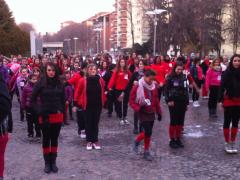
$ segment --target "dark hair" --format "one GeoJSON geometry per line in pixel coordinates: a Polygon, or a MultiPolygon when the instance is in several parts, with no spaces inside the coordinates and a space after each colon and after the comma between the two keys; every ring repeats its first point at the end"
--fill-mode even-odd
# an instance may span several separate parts
{"type": "Polygon", "coordinates": [[[145,77],[156,76],[156,72],[151,69],[148,69],[144,71],[144,75],[145,77]]]}
{"type": "Polygon", "coordinates": [[[56,85],[57,86],[62,86],[62,84],[60,80],[59,70],[58,72],[57,68],[56,64],[55,64],[52,62],[48,62],[45,67],[44,70],[43,75],[40,81],[43,87],[44,85],[44,87],[48,86],[48,80],[50,79],[47,75],[47,68],[50,67],[54,69],[55,71],[55,77],[53,77],[54,81],[53,81],[56,85]]]}
{"type": "Polygon", "coordinates": [[[186,64],[186,62],[187,62],[185,57],[184,56],[180,56],[177,58],[177,62],[183,62],[181,63],[186,64]]]}
{"type": "Polygon", "coordinates": [[[201,61],[199,57],[195,57],[193,61],[194,64],[196,64],[201,61]]]}
{"type": "Polygon", "coordinates": [[[127,69],[127,63],[125,59],[124,58],[120,58],[117,63],[116,68],[117,73],[120,71],[121,67],[120,66],[120,62],[123,60],[125,63],[124,71],[126,74],[128,70],[127,69]]]}
{"type": "Polygon", "coordinates": [[[155,65],[156,63],[157,65],[157,60],[160,59],[160,63],[159,61],[160,65],[162,62],[161,56],[162,58],[161,54],[160,56],[156,56],[153,61],[155,65]]]}
{"type": "Polygon", "coordinates": [[[175,76],[176,74],[176,68],[180,66],[184,68],[184,64],[182,62],[178,61],[177,61],[175,65],[172,70],[172,71],[169,76],[175,76]]]}
{"type": "Polygon", "coordinates": [[[31,73],[28,77],[28,81],[29,81],[35,77],[38,78],[36,75],[32,74],[31,73]]]}
{"type": "Polygon", "coordinates": [[[233,64],[234,57],[235,59],[236,57],[240,58],[240,54],[235,54],[231,57],[229,65],[227,69],[227,70],[232,71],[234,69],[233,64]]]}
{"type": "Polygon", "coordinates": [[[139,59],[138,65],[141,61],[145,67],[146,65],[147,67],[147,64],[145,60],[141,59],[140,61],[139,59]]]}

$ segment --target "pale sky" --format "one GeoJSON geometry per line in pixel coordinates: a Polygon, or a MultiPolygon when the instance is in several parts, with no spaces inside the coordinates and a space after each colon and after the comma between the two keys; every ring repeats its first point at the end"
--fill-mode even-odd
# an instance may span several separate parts
{"type": "Polygon", "coordinates": [[[62,22],[71,20],[76,22],[80,22],[94,15],[99,12],[110,12],[114,10],[113,4],[115,0],[5,0],[7,3],[15,18],[17,24],[23,22],[27,22],[33,24],[36,30],[43,33],[48,32],[55,32],[59,30],[62,22]]]}

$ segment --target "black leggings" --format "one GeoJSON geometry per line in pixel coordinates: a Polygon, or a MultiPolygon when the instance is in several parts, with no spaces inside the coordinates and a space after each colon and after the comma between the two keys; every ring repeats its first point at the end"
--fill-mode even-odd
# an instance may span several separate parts
{"type": "Polygon", "coordinates": [[[169,107],[170,117],[170,125],[173,126],[179,125],[183,126],[184,124],[185,115],[187,107],[186,103],[178,102],[174,102],[174,106],[173,107],[169,107]]]}
{"type": "MultiPolygon", "coordinates": [[[[198,101],[199,100],[199,96],[200,96],[196,89],[194,88],[193,87],[192,98],[193,101],[198,101]]],[[[203,83],[199,80],[195,80],[197,79],[194,80],[198,88],[201,89],[201,84],[203,83]]]]}
{"type": "Polygon", "coordinates": [[[76,113],[77,117],[78,131],[86,130],[85,129],[85,117],[86,119],[85,114],[86,114],[85,110],[81,109],[82,108],[77,108],[77,112],[76,113]]]}
{"type": "Polygon", "coordinates": [[[127,93],[125,96],[124,94],[123,101],[118,101],[119,96],[120,96],[123,91],[115,90],[115,106],[117,113],[118,118],[122,118],[121,119],[126,117],[127,116],[128,104],[128,97],[127,93]]]}
{"type": "Polygon", "coordinates": [[[107,96],[107,104],[108,114],[112,114],[113,113],[114,99],[115,99],[114,96],[114,92],[112,91],[110,91],[107,96]]]}
{"type": "Polygon", "coordinates": [[[28,130],[28,134],[30,135],[34,135],[34,131],[33,130],[35,125],[35,131],[37,136],[40,136],[41,135],[40,130],[39,124],[38,121],[38,117],[37,113],[33,110],[29,108],[26,111],[26,115],[28,130]]]}
{"type": "Polygon", "coordinates": [[[232,106],[230,107],[225,107],[224,110],[224,123],[223,127],[226,128],[230,128],[230,124],[232,123],[232,127],[234,128],[238,128],[238,125],[240,117],[240,106],[232,106]]]}
{"type": "Polygon", "coordinates": [[[101,108],[93,107],[95,108],[87,108],[86,111],[86,120],[85,124],[86,128],[86,136],[87,142],[91,142],[93,143],[98,142],[99,125],[100,118],[101,112],[101,108]]]}
{"type": "Polygon", "coordinates": [[[42,145],[43,149],[46,149],[51,147],[52,151],[52,153],[54,148],[54,153],[56,153],[58,146],[58,139],[62,125],[62,123],[53,123],[55,124],[50,124],[50,126],[48,127],[42,126],[42,134],[43,138],[42,141],[42,145]]]}
{"type": "Polygon", "coordinates": [[[141,127],[143,128],[145,137],[150,138],[152,135],[152,131],[154,123],[154,121],[144,121],[140,123],[141,127]]]}
{"type": "Polygon", "coordinates": [[[217,107],[218,98],[220,87],[218,86],[210,86],[209,91],[210,91],[208,104],[208,108],[211,109],[216,109],[217,107]]]}

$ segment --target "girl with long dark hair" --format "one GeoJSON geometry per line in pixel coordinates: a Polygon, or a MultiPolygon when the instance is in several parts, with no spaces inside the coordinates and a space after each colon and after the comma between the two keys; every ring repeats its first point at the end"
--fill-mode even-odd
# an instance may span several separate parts
{"type": "Polygon", "coordinates": [[[65,94],[64,87],[59,78],[59,74],[58,74],[56,65],[52,63],[47,63],[44,70],[44,76],[40,80],[35,86],[33,90],[32,97],[32,105],[35,106],[36,111],[39,113],[39,123],[41,127],[43,139],[42,140],[43,155],[45,163],[44,173],[48,173],[53,172],[55,173],[58,172],[58,168],[56,165],[56,161],[58,150],[58,139],[62,125],[63,121],[63,116],[65,108],[65,94]],[[40,106],[37,106],[37,99],[40,98],[40,106]]]}
{"type": "Polygon", "coordinates": [[[169,145],[171,148],[175,148],[184,147],[184,146],[181,140],[180,141],[181,133],[183,128],[185,116],[189,102],[188,89],[187,80],[188,82],[187,76],[183,74],[184,66],[181,62],[177,62],[177,63],[174,67],[171,73],[167,78],[165,88],[165,100],[169,108],[170,116],[170,122],[169,131],[170,141],[169,145]]]}
{"type": "Polygon", "coordinates": [[[237,54],[232,57],[229,65],[226,71],[223,73],[221,83],[221,93],[220,100],[223,104],[224,110],[224,123],[223,125],[225,141],[225,151],[228,153],[237,153],[238,151],[236,144],[236,140],[238,129],[238,125],[240,117],[240,55],[238,54],[237,54]],[[230,128],[231,125],[231,130],[230,128]]]}

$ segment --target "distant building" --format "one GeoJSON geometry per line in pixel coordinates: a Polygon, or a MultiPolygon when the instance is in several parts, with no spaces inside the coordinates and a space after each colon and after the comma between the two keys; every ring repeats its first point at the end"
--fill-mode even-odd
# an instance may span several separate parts
{"type": "Polygon", "coordinates": [[[81,23],[85,24],[88,27],[93,31],[93,36],[88,38],[92,38],[94,39],[89,39],[90,42],[94,42],[93,50],[92,48],[91,51],[93,53],[102,52],[106,52],[111,50],[112,46],[111,45],[112,41],[111,36],[112,31],[111,33],[112,22],[114,18],[114,14],[110,12],[100,12],[86,20],[81,23]]]}
{"type": "Polygon", "coordinates": [[[61,49],[62,51],[63,47],[63,42],[44,42],[43,45],[43,53],[54,53],[56,51],[61,49]]]}
{"type": "Polygon", "coordinates": [[[145,14],[145,12],[143,8],[144,4],[140,4],[140,0],[116,0],[114,5],[115,7],[115,21],[112,29],[116,29],[115,34],[113,34],[113,40],[115,44],[118,48],[131,48],[133,43],[133,38],[132,38],[134,35],[134,43],[136,43],[143,44],[143,43],[148,41],[149,40],[150,32],[150,27],[149,22],[145,14]],[[133,34],[132,32],[133,29],[133,34]]]}

